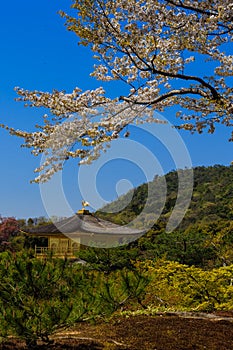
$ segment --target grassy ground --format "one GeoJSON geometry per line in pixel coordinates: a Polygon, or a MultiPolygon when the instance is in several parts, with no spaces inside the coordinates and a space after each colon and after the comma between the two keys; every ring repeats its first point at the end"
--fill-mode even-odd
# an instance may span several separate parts
{"type": "MultiPolygon", "coordinates": [[[[69,350],[73,349],[80,350],[171,350],[233,350],[233,313],[220,313],[217,315],[209,315],[205,316],[201,314],[194,316],[189,314],[185,315],[178,315],[174,314],[166,315],[146,316],[122,317],[112,320],[108,323],[93,325],[82,323],[71,329],[58,333],[53,337],[54,343],[51,345],[39,345],[37,349],[65,349],[69,350]]],[[[22,342],[12,339],[0,345],[0,349],[10,350],[15,349],[22,350],[26,348],[22,342]]]]}

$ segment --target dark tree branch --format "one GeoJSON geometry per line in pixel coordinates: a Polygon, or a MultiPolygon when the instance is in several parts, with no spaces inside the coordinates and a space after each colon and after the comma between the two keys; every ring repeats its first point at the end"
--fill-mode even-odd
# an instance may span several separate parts
{"type": "Polygon", "coordinates": [[[218,12],[216,11],[209,11],[202,9],[194,7],[189,5],[190,6],[185,5],[181,0],[179,2],[179,4],[176,2],[172,0],[167,0],[167,3],[169,3],[179,8],[181,8],[193,11],[201,14],[205,14],[210,16],[211,15],[217,16],[218,14],[218,12]]]}
{"type": "Polygon", "coordinates": [[[156,74],[160,74],[160,75],[172,78],[183,79],[181,80],[191,81],[191,80],[199,82],[201,85],[209,89],[211,93],[214,100],[219,100],[220,98],[220,96],[216,89],[211,85],[201,78],[200,77],[192,76],[187,75],[178,73],[173,73],[161,71],[154,68],[152,71],[152,73],[156,74]]]}
{"type": "Polygon", "coordinates": [[[120,98],[118,99],[127,102],[129,102],[133,104],[140,105],[146,105],[148,106],[156,104],[162,101],[174,96],[183,95],[194,94],[202,96],[206,98],[208,97],[207,93],[206,93],[200,89],[196,88],[183,88],[185,89],[176,90],[168,91],[170,92],[161,95],[155,99],[151,101],[144,101],[134,100],[130,98],[122,96],[118,97],[120,98]]]}

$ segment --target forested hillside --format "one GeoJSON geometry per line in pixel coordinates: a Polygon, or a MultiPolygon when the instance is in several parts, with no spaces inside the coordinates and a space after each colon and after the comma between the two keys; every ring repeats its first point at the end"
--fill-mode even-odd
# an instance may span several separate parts
{"type": "MultiPolygon", "coordinates": [[[[169,173],[165,176],[167,191],[166,202],[159,220],[154,224],[149,232],[132,245],[135,245],[147,255],[155,257],[161,257],[187,264],[208,267],[227,265],[231,263],[233,259],[233,185],[232,181],[233,177],[233,166],[228,167],[219,165],[209,167],[198,167],[194,168],[194,181],[193,192],[191,202],[184,218],[178,227],[172,233],[167,233],[165,229],[166,225],[174,207],[177,197],[178,181],[177,172],[173,171],[169,173]]],[[[143,210],[147,198],[148,188],[148,184],[143,184],[134,190],[132,199],[124,210],[117,212],[117,208],[128,202],[132,192],[128,193],[106,207],[102,211],[97,213],[100,217],[122,224],[129,222],[143,210]]],[[[149,199],[149,204],[143,218],[145,220],[153,220],[153,210],[161,205],[162,188],[159,184],[164,182],[164,178],[156,176],[150,186],[154,184],[154,193],[149,199]]],[[[190,170],[183,170],[184,174],[190,170]]]]}
{"type": "MultiPolygon", "coordinates": [[[[73,263],[68,259],[59,259],[51,252],[43,259],[38,259],[33,248],[30,244],[30,238],[19,230],[21,223],[12,218],[1,219],[2,239],[0,258],[0,338],[8,340],[17,337],[25,342],[27,349],[36,349],[39,341],[45,343],[47,349],[53,343],[52,334],[70,326],[79,328],[86,320],[109,320],[110,315],[116,317],[117,322],[128,319],[135,325],[133,316],[154,316],[169,312],[208,312],[233,310],[233,242],[232,199],[233,187],[232,183],[233,167],[215,166],[206,168],[200,167],[194,169],[194,188],[191,203],[184,219],[174,231],[166,232],[166,226],[176,201],[178,185],[177,172],[171,172],[164,178],[156,176],[150,185],[145,184],[135,189],[132,200],[124,210],[114,214],[98,213],[94,214],[122,223],[129,221],[143,211],[142,220],[153,220],[153,211],[160,210],[163,202],[164,180],[166,180],[167,198],[162,214],[147,233],[128,245],[109,249],[88,247],[77,252],[77,256],[73,263]],[[148,187],[150,194],[148,199],[148,187]]],[[[131,197],[132,191],[107,207],[115,211],[131,197]]],[[[189,170],[181,170],[184,180],[189,170]]],[[[146,324],[146,329],[151,322],[150,317],[146,324]]],[[[173,332],[170,337],[174,338],[173,332]]]]}

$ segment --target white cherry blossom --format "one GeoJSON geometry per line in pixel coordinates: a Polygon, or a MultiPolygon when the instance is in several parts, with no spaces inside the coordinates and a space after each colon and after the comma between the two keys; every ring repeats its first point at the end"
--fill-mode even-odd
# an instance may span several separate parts
{"type": "Polygon", "coordinates": [[[79,44],[90,47],[93,51],[96,64],[91,75],[101,81],[119,81],[128,87],[128,93],[113,99],[109,98],[102,87],[94,90],[82,91],[77,87],[70,93],[56,91],[50,92],[32,91],[16,88],[18,99],[29,106],[47,108],[48,112],[44,117],[43,125],[37,126],[37,130],[32,133],[3,126],[13,134],[25,139],[24,147],[30,147],[35,156],[42,154],[46,155],[44,163],[35,171],[40,173],[35,182],[45,182],[63,167],[63,162],[70,157],[79,159],[81,163],[90,162],[98,158],[101,151],[107,148],[112,140],[118,137],[120,132],[130,123],[159,122],[154,116],[154,111],[163,111],[170,106],[178,106],[177,119],[177,127],[201,133],[206,126],[211,134],[219,122],[232,127],[233,99],[232,77],[233,69],[232,43],[233,39],[233,0],[227,0],[99,0],[74,0],[71,15],[60,13],[66,20],[67,29],[76,33],[79,44]],[[201,65],[201,72],[195,75],[197,65],[201,65]]]}

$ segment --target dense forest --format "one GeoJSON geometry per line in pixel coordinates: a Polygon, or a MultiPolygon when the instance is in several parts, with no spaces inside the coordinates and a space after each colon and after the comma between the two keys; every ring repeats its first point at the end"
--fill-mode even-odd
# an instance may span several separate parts
{"type": "MultiPolygon", "coordinates": [[[[172,232],[167,232],[166,227],[176,202],[178,190],[178,178],[177,171],[171,171],[163,177],[156,176],[150,184],[145,183],[141,185],[95,213],[94,215],[121,225],[127,224],[140,214],[141,226],[148,221],[150,229],[142,236],[138,240],[114,250],[117,259],[121,261],[120,256],[127,254],[138,259],[157,259],[161,258],[192,266],[192,265],[206,269],[230,265],[233,260],[233,200],[233,166],[216,165],[209,167],[197,167],[193,169],[193,191],[190,204],[182,221],[172,232]],[[161,212],[158,221],[154,220],[154,214],[156,210],[161,212]],[[164,193],[164,182],[166,186],[166,200],[164,205],[163,199],[164,193]],[[148,186],[150,186],[150,195],[148,195],[148,186]],[[119,211],[119,207],[124,209],[119,211]]],[[[49,224],[48,218],[40,218],[33,221],[30,217],[27,221],[0,217],[0,250],[18,251],[32,247],[32,239],[21,233],[29,227],[49,224]]],[[[85,260],[93,249],[87,249],[79,254],[85,260]]],[[[180,170],[184,179],[190,169],[180,170]]],[[[102,249],[98,249],[99,255],[102,249]]],[[[140,222],[136,223],[140,226],[140,222]]]]}
{"type": "MultiPolygon", "coordinates": [[[[227,167],[218,165],[211,167],[198,167],[194,169],[194,185],[191,203],[182,222],[173,232],[166,232],[166,226],[176,201],[178,186],[177,172],[173,171],[166,175],[167,199],[162,214],[147,233],[134,242],[115,248],[99,248],[89,247],[78,252],[75,261],[55,258],[52,253],[42,259],[36,257],[29,238],[23,234],[22,228],[36,224],[31,220],[27,222],[10,218],[0,218],[0,275],[1,279],[0,292],[0,338],[3,343],[13,336],[23,339],[29,349],[37,348],[38,341],[51,345],[51,336],[61,329],[87,322],[109,319],[113,315],[117,317],[133,317],[137,315],[151,316],[169,312],[212,312],[218,310],[233,310],[233,211],[232,202],[233,186],[232,182],[233,166],[227,167]],[[83,263],[79,265],[81,258],[83,263]]],[[[154,208],[161,203],[161,183],[165,180],[157,176],[153,179],[154,187],[153,198],[147,198],[148,184],[143,184],[134,190],[132,202],[123,210],[113,214],[100,211],[94,214],[123,225],[142,212],[147,199],[149,204],[142,220],[151,220],[154,208]]],[[[116,211],[131,193],[124,196],[104,209],[116,211]]],[[[47,224],[41,220],[38,225],[47,224]]],[[[183,175],[190,170],[186,169],[183,175]]]]}
{"type": "MultiPolygon", "coordinates": [[[[176,171],[169,172],[165,177],[167,190],[166,202],[161,215],[159,219],[145,235],[130,246],[138,247],[143,254],[151,258],[166,257],[166,259],[177,261],[184,264],[192,265],[209,268],[232,264],[233,255],[233,225],[232,221],[233,217],[233,166],[228,167],[219,165],[208,167],[197,167],[193,169],[194,181],[192,198],[188,209],[183,220],[173,232],[169,233],[166,232],[166,226],[175,204],[178,190],[178,177],[176,171]]],[[[144,215],[143,220],[149,220],[153,219],[153,210],[161,205],[161,195],[160,187],[161,177],[156,176],[149,188],[156,189],[148,199],[148,184],[144,184],[133,190],[133,197],[132,193],[128,193],[109,205],[105,207],[96,214],[101,217],[119,224],[125,224],[129,222],[134,218],[142,211],[146,201],[148,201],[146,213],[144,215]],[[124,202],[129,203],[128,196],[133,198],[123,211],[117,212],[117,208],[122,207],[124,202]]],[[[182,170],[184,174],[190,170],[182,170]]]]}

